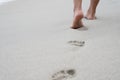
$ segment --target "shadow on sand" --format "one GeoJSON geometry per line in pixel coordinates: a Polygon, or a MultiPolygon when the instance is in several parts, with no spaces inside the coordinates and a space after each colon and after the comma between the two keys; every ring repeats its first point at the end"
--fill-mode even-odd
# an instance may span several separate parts
{"type": "Polygon", "coordinates": [[[82,27],[76,30],[81,31],[87,31],[89,29],[85,26],[83,27],[82,27]]]}

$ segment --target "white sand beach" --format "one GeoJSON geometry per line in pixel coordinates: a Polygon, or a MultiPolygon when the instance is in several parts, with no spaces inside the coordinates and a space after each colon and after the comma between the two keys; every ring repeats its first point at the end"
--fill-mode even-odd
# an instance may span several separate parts
{"type": "MultiPolygon", "coordinates": [[[[118,8],[120,7],[120,0],[101,0],[99,5],[97,9],[97,20],[93,20],[91,21],[84,19],[83,20],[85,27],[75,30],[70,28],[73,17],[73,0],[51,0],[53,1],[47,0],[16,0],[0,5],[0,80],[120,80],[120,23],[120,12],[118,8]],[[70,69],[74,69],[76,73],[75,72],[75,76],[67,78],[59,78],[53,79],[52,76],[56,74],[60,77],[60,73],[56,73],[62,70],[68,70],[70,69]],[[85,43],[81,46],[72,45],[70,42],[76,42],[84,41],[85,43]]],[[[83,5],[84,13],[86,13],[89,4],[89,0],[83,0],[83,5]]]]}

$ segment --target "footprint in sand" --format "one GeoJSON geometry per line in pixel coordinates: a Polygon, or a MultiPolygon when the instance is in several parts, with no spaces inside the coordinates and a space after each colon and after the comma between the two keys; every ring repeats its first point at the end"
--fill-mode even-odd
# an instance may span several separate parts
{"type": "Polygon", "coordinates": [[[69,41],[68,43],[72,45],[81,47],[85,45],[85,41],[79,41],[73,40],[75,41],[69,41]]]}
{"type": "Polygon", "coordinates": [[[66,79],[74,77],[75,73],[76,73],[74,69],[70,69],[68,70],[62,70],[58,72],[56,72],[56,73],[52,75],[52,80],[66,80],[66,79]]]}

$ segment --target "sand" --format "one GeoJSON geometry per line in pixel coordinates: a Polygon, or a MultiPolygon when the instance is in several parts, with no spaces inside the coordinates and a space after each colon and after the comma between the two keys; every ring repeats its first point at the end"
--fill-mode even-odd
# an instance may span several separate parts
{"type": "MultiPolygon", "coordinates": [[[[100,4],[97,10],[97,20],[90,21],[83,18],[83,20],[85,27],[76,30],[70,29],[71,24],[73,16],[73,0],[51,0],[53,1],[47,0],[17,0],[12,2],[6,3],[0,6],[0,80],[53,80],[53,75],[56,80],[120,80],[120,35],[119,37],[120,31],[120,12],[118,9],[120,6],[120,0],[101,0],[100,4]],[[67,70],[71,70],[72,69],[76,71],[74,76],[67,74],[67,70]],[[60,72],[61,70],[65,72],[64,74],[60,72]],[[81,42],[84,42],[81,47],[81,42]],[[65,73],[65,77],[63,77],[64,75],[65,73]]],[[[83,4],[84,13],[86,13],[89,2],[89,0],[83,0],[83,4]]]]}

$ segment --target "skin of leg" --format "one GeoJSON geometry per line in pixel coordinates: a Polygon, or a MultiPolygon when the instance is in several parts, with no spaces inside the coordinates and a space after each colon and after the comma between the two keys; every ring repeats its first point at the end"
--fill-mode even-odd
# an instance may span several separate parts
{"type": "Polygon", "coordinates": [[[90,0],[90,4],[89,8],[85,17],[86,18],[89,20],[93,20],[97,18],[95,16],[96,10],[96,9],[100,0],[90,0]]]}
{"type": "Polygon", "coordinates": [[[83,26],[82,20],[83,16],[82,7],[82,0],[74,0],[74,16],[72,26],[71,28],[73,29],[77,29],[83,26]]]}

